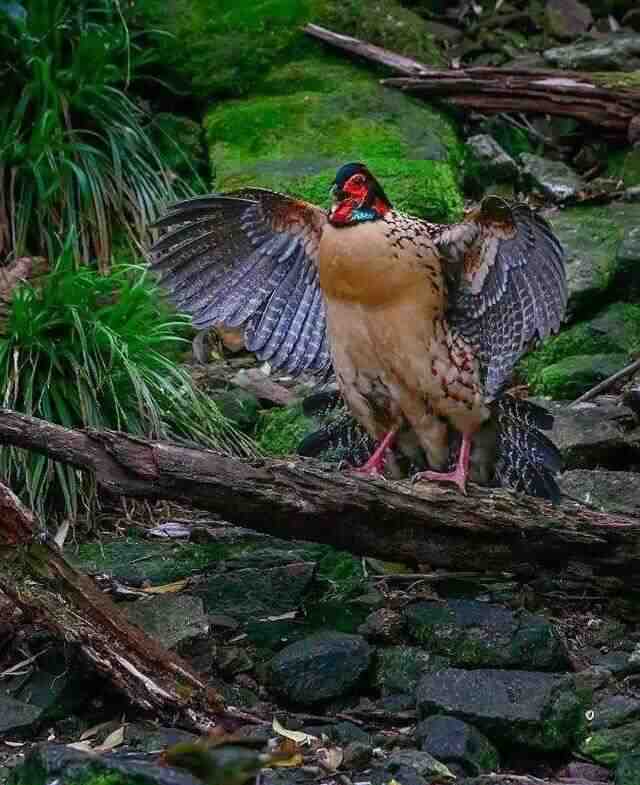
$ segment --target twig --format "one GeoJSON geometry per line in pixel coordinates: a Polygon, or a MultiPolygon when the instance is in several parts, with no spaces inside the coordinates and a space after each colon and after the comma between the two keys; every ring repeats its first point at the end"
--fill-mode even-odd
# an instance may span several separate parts
{"type": "Polygon", "coordinates": [[[636,371],[640,369],[640,357],[624,368],[610,376],[586,392],[571,403],[569,408],[574,407],[579,404],[590,400],[608,389],[617,382],[629,376],[636,371]]]}

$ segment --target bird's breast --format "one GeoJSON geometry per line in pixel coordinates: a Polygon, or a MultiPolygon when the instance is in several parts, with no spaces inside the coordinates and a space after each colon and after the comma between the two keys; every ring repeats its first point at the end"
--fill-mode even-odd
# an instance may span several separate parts
{"type": "Polygon", "coordinates": [[[435,249],[428,240],[405,237],[399,240],[393,236],[388,221],[380,220],[339,228],[328,226],[323,233],[319,251],[320,285],[326,298],[357,303],[364,305],[377,306],[414,296],[420,299],[423,292],[428,291],[435,310],[440,310],[444,302],[444,287],[441,267],[435,249]]]}

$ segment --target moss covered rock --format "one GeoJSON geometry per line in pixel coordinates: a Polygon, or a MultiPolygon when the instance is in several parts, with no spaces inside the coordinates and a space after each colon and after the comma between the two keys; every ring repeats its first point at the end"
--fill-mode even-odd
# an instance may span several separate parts
{"type": "Polygon", "coordinates": [[[436,220],[455,220],[462,216],[462,200],[458,185],[463,150],[453,126],[444,116],[426,105],[399,92],[379,85],[377,78],[366,70],[323,56],[293,62],[275,72],[262,86],[262,92],[252,98],[226,102],[214,106],[204,120],[216,189],[222,191],[249,185],[256,185],[284,191],[324,206],[328,205],[329,188],[338,166],[350,160],[363,160],[381,180],[390,199],[400,209],[436,220]]]}
{"type": "Polygon", "coordinates": [[[314,420],[304,415],[301,404],[279,409],[273,409],[261,412],[257,427],[256,438],[259,447],[266,455],[283,456],[293,454],[304,437],[313,432],[317,427],[314,420]]]}
{"type": "Polygon", "coordinates": [[[623,368],[627,361],[627,354],[600,354],[571,356],[545,368],[540,372],[535,389],[538,394],[548,395],[557,400],[575,398],[623,368]]]}
{"type": "Polygon", "coordinates": [[[606,766],[615,766],[625,753],[636,752],[640,747],[640,721],[636,721],[614,728],[603,729],[587,736],[580,747],[580,752],[589,759],[606,766]]]}
{"type": "Polygon", "coordinates": [[[170,32],[157,39],[161,54],[159,65],[176,85],[197,98],[248,94],[276,66],[302,54],[318,49],[319,45],[302,32],[303,25],[311,21],[392,49],[433,65],[442,64],[442,58],[434,44],[425,21],[395,0],[255,0],[249,4],[233,0],[174,0],[170,3],[160,0],[140,0],[136,5],[137,20],[146,26],[170,32]]]}

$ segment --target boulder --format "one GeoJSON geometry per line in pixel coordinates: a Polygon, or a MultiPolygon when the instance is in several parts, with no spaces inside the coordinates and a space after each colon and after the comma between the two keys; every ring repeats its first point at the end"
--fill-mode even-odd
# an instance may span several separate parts
{"type": "Polygon", "coordinates": [[[309,637],[285,647],[269,662],[269,678],[272,689],[280,697],[295,704],[310,705],[324,702],[348,694],[360,683],[367,673],[371,664],[373,651],[362,636],[326,632],[309,637]]]}
{"type": "Polygon", "coordinates": [[[446,659],[453,667],[470,668],[487,667],[535,670],[561,670],[567,667],[568,662],[566,653],[560,640],[553,628],[543,617],[524,612],[517,613],[502,606],[465,599],[452,599],[444,602],[436,601],[423,601],[410,605],[405,612],[409,631],[413,638],[430,653],[446,659]]]}
{"type": "Polygon", "coordinates": [[[165,594],[151,597],[147,600],[141,600],[124,606],[125,612],[130,620],[139,626],[147,633],[158,640],[167,648],[172,648],[182,641],[187,641],[201,636],[208,631],[209,626],[202,599],[186,594],[165,594]]]}
{"type": "Polygon", "coordinates": [[[418,647],[400,645],[378,649],[376,657],[375,676],[375,682],[384,696],[389,695],[407,693],[413,694],[423,674],[445,667],[449,664],[444,658],[436,656],[418,647]]]}
{"type": "Polygon", "coordinates": [[[616,766],[627,753],[633,753],[640,749],[640,721],[635,721],[612,728],[607,728],[591,732],[584,738],[578,750],[585,756],[596,763],[611,767],[616,766]]]}
{"type": "Polygon", "coordinates": [[[487,669],[467,670],[450,668],[425,675],[417,688],[417,708],[422,717],[438,714],[452,715],[477,727],[496,743],[507,746],[523,745],[531,748],[548,751],[570,749],[583,732],[585,722],[583,706],[569,677],[529,671],[487,669]]]}
{"type": "Polygon", "coordinates": [[[545,60],[552,66],[571,70],[588,71],[600,71],[613,70],[632,71],[637,68],[640,61],[640,35],[634,34],[623,35],[617,34],[612,34],[593,41],[585,41],[567,46],[548,49],[543,54],[545,60]]]}
{"type": "Polygon", "coordinates": [[[522,178],[523,186],[532,193],[536,193],[553,202],[559,203],[576,196],[578,192],[584,188],[584,184],[580,177],[569,167],[561,161],[555,161],[527,153],[523,153],[519,156],[522,167],[522,178]]]}
{"type": "Polygon", "coordinates": [[[403,785],[430,785],[430,783],[441,783],[453,779],[453,775],[445,765],[426,752],[414,750],[407,750],[392,753],[384,765],[375,767],[371,770],[370,779],[371,785],[387,785],[391,782],[397,782],[403,785]]]}
{"type": "Polygon", "coordinates": [[[596,469],[577,469],[564,472],[559,481],[561,491],[581,503],[586,504],[604,512],[640,517],[640,476],[636,473],[624,471],[608,471],[596,469]]]}
{"type": "Polygon", "coordinates": [[[557,399],[574,399],[625,367],[629,361],[627,355],[622,353],[606,353],[569,356],[542,369],[539,375],[535,391],[550,395],[557,399]]]}
{"type": "Polygon", "coordinates": [[[454,717],[443,715],[434,715],[420,722],[416,728],[416,738],[422,749],[438,760],[448,765],[454,763],[459,765],[467,775],[474,776],[499,770],[500,761],[498,752],[488,739],[474,727],[454,717]]]}
{"type": "Polygon", "coordinates": [[[545,26],[552,35],[562,40],[572,40],[586,32],[593,23],[593,19],[590,9],[578,0],[547,0],[545,8],[545,26]]]}

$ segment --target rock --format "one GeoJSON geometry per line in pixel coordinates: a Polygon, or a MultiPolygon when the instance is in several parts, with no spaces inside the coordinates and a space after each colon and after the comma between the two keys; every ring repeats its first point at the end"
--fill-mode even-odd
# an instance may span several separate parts
{"type": "Polygon", "coordinates": [[[464,150],[451,123],[427,105],[392,89],[380,86],[377,76],[349,64],[318,56],[284,64],[263,85],[261,93],[244,100],[217,102],[205,117],[205,127],[217,189],[228,190],[253,185],[291,193],[320,205],[328,205],[328,189],[338,166],[364,157],[396,208],[433,220],[447,221],[462,218],[463,204],[458,181],[464,150]]]}
{"type": "Polygon", "coordinates": [[[401,645],[378,649],[376,657],[375,682],[384,696],[402,693],[414,693],[420,679],[426,673],[450,665],[443,657],[437,657],[420,648],[401,645]]]}
{"type": "Polygon", "coordinates": [[[209,628],[208,621],[201,598],[185,594],[165,594],[155,596],[147,600],[142,600],[125,605],[124,609],[129,619],[167,648],[172,648],[182,641],[187,641],[205,634],[209,628]]]}
{"type": "Polygon", "coordinates": [[[387,785],[391,780],[406,785],[427,785],[433,782],[440,782],[454,779],[446,766],[424,751],[407,750],[393,753],[383,766],[374,767],[371,771],[370,780],[372,785],[387,785]]]}
{"type": "Polygon", "coordinates": [[[614,286],[622,291],[626,291],[634,285],[640,285],[640,268],[631,261],[620,260],[618,256],[623,238],[640,224],[640,204],[613,204],[606,207],[585,207],[571,208],[547,215],[566,252],[567,274],[569,293],[568,315],[573,319],[582,312],[593,312],[594,303],[598,303],[606,292],[614,286]]]}
{"type": "Polygon", "coordinates": [[[208,612],[227,614],[241,621],[258,619],[262,617],[280,615],[298,608],[314,574],[315,562],[292,562],[278,567],[237,569],[224,572],[211,574],[200,584],[196,588],[194,593],[201,597],[208,612]]]}
{"type": "Polygon", "coordinates": [[[558,777],[570,779],[583,780],[596,783],[601,782],[610,782],[610,773],[608,769],[603,767],[581,761],[573,761],[558,772],[558,777]]]}
{"type": "Polygon", "coordinates": [[[511,745],[516,744],[547,751],[570,749],[582,732],[585,722],[582,705],[568,677],[528,671],[479,669],[471,671],[451,668],[424,676],[417,689],[417,707],[422,717],[445,713],[467,721],[481,730],[494,742],[511,745]]]}
{"type": "MultiPolygon", "coordinates": [[[[612,304],[599,313],[592,319],[585,323],[586,330],[590,337],[595,338],[599,345],[606,349],[606,351],[631,352],[635,349],[636,342],[640,340],[640,306],[634,304],[621,302],[612,304]]],[[[637,262],[640,263],[640,255],[637,262]]]]}
{"type": "Polygon", "coordinates": [[[253,433],[258,422],[261,410],[260,403],[254,392],[242,389],[231,389],[217,392],[212,397],[222,414],[241,430],[246,433],[253,433]]]}
{"type": "Polygon", "coordinates": [[[258,368],[250,368],[248,369],[241,369],[232,379],[232,383],[236,386],[241,388],[253,396],[258,400],[269,405],[282,406],[288,406],[296,403],[296,397],[295,393],[274,381],[267,376],[258,368]]]}
{"type": "Polygon", "coordinates": [[[383,642],[387,643],[396,641],[400,637],[403,630],[405,622],[403,616],[397,611],[386,608],[381,608],[374,611],[368,615],[364,623],[359,627],[358,632],[369,640],[376,642],[383,642]]]}
{"type": "Polygon", "coordinates": [[[343,760],[344,766],[348,769],[353,769],[357,770],[367,768],[372,758],[372,748],[370,744],[359,741],[353,741],[344,748],[344,756],[343,760]]]}
{"type": "Polygon", "coordinates": [[[640,487],[638,487],[638,474],[632,472],[576,469],[564,473],[558,481],[562,492],[584,504],[591,506],[604,512],[640,517],[640,487]]]}
{"type": "Polygon", "coordinates": [[[511,156],[488,134],[478,134],[467,139],[466,144],[468,155],[465,161],[465,173],[481,185],[500,183],[513,183],[517,179],[519,172],[517,164],[511,156]]]}
{"type": "Polygon", "coordinates": [[[585,5],[577,0],[547,0],[545,8],[545,26],[552,35],[562,40],[572,40],[588,30],[593,23],[593,19],[590,9],[585,5]]]}
{"type": "Polygon", "coordinates": [[[45,743],[31,748],[27,754],[24,763],[16,767],[12,773],[14,785],[30,785],[34,782],[57,782],[61,783],[82,782],[143,782],[147,785],[202,785],[202,781],[182,770],[171,768],[159,763],[156,758],[115,752],[101,754],[73,749],[65,745],[45,743]]]}
{"type": "Polygon", "coordinates": [[[568,46],[549,49],[543,53],[544,59],[553,66],[570,70],[589,71],[622,70],[631,71],[638,67],[638,57],[640,57],[640,35],[628,34],[630,35],[612,34],[593,41],[586,41],[568,46]]]}
{"type": "Polygon", "coordinates": [[[457,762],[469,777],[497,771],[500,765],[498,752],[488,739],[474,727],[456,718],[443,715],[434,715],[420,722],[416,729],[416,738],[423,750],[447,765],[457,762]]]}
{"type": "Polygon", "coordinates": [[[542,399],[532,399],[547,409],[554,415],[554,424],[549,436],[563,455],[565,469],[605,467],[616,468],[627,465],[635,456],[640,458],[640,430],[637,426],[634,414],[628,407],[600,401],[586,402],[570,408],[566,405],[542,399]]]}
{"type": "Polygon", "coordinates": [[[505,607],[472,600],[452,599],[445,602],[433,601],[423,601],[410,605],[405,612],[409,631],[412,637],[431,653],[445,658],[454,667],[468,667],[525,668],[531,670],[563,670],[568,664],[566,653],[559,638],[552,627],[544,618],[525,612],[517,613],[505,607]]]}
{"type": "Polygon", "coordinates": [[[552,202],[562,202],[577,195],[578,191],[584,189],[584,184],[580,177],[569,167],[561,161],[554,161],[535,155],[527,153],[522,153],[519,158],[522,165],[522,178],[524,187],[531,192],[539,194],[552,202]]]}
{"type": "Polygon", "coordinates": [[[615,771],[615,785],[640,785],[640,752],[624,754],[619,761],[615,771]]]}
{"type": "Polygon", "coordinates": [[[628,355],[620,353],[592,354],[569,356],[551,365],[541,371],[536,389],[541,392],[552,395],[555,399],[574,399],[623,368],[629,363],[628,355]]]}
{"type": "Polygon", "coordinates": [[[590,724],[591,730],[598,730],[617,727],[640,716],[640,701],[627,695],[619,694],[606,697],[605,700],[597,701],[593,707],[594,717],[590,724]]]}
{"type": "Polygon", "coordinates": [[[626,229],[616,255],[617,271],[617,278],[620,283],[620,287],[626,289],[629,296],[636,296],[640,288],[640,225],[626,229]]]}
{"type": "Polygon", "coordinates": [[[0,693],[0,733],[6,733],[24,729],[32,725],[36,725],[41,718],[44,710],[39,706],[30,704],[10,697],[0,693]]]}
{"type": "Polygon", "coordinates": [[[199,738],[197,735],[177,728],[159,727],[152,723],[126,723],[124,727],[124,743],[131,749],[149,753],[160,750],[181,742],[194,742],[199,738]]]}
{"type": "Polygon", "coordinates": [[[360,636],[335,633],[320,633],[287,646],[272,659],[269,666],[270,682],[273,691],[286,700],[303,705],[309,705],[326,701],[346,695],[356,687],[366,674],[370,666],[373,652],[364,639],[360,636]]]}
{"type": "Polygon", "coordinates": [[[603,729],[589,733],[579,747],[581,754],[599,764],[610,767],[616,766],[625,754],[634,752],[640,748],[640,720],[612,728],[603,729]]]}

